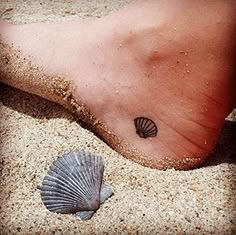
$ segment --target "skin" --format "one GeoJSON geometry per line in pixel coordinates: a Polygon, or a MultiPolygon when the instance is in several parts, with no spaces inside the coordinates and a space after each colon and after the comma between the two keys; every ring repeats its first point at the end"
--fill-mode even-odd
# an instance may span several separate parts
{"type": "MultiPolygon", "coordinates": [[[[128,144],[128,148],[136,149],[139,153],[128,154],[129,150],[117,147],[111,144],[112,140],[104,138],[114,148],[126,156],[151,167],[162,169],[172,167],[183,169],[197,166],[207,157],[214,147],[217,140],[225,118],[236,104],[235,91],[236,84],[233,68],[233,52],[235,37],[235,15],[235,1],[158,1],[151,0],[147,1],[137,1],[126,8],[115,13],[97,20],[89,21],[76,21],[72,22],[17,25],[0,24],[2,41],[20,50],[21,55],[26,57],[34,64],[40,67],[47,74],[58,74],[71,81],[73,89],[72,96],[87,106],[91,113],[104,123],[108,129],[120,139],[128,144]],[[140,116],[150,118],[158,126],[158,133],[156,137],[142,139],[136,132],[133,119],[140,116]]],[[[28,92],[35,93],[28,88],[28,92]]]]}

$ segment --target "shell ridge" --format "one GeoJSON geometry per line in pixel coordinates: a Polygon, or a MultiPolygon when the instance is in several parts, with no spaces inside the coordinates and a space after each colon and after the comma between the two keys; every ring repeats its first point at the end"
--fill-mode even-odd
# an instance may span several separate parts
{"type": "MultiPolygon", "coordinates": [[[[62,178],[60,174],[59,173],[57,177],[61,179],[63,179],[61,178],[65,179],[66,184],[68,181],[72,183],[70,185],[72,186],[73,184],[76,188],[77,187],[77,183],[79,182],[83,182],[82,178],[84,177],[79,177],[78,178],[79,174],[70,174],[69,176],[67,172],[67,175],[64,171],[60,171],[63,175],[63,176],[62,178]]],[[[76,169],[76,167],[73,167],[73,171],[77,170],[76,169]]],[[[51,172],[47,173],[50,175],[51,172]]],[[[55,178],[53,177],[54,178],[53,180],[53,182],[55,178]]],[[[59,170],[61,170],[60,168],[59,170]]]]}
{"type": "Polygon", "coordinates": [[[46,206],[47,209],[53,212],[60,213],[64,214],[73,213],[77,211],[77,208],[73,208],[61,205],[62,206],[55,206],[54,208],[48,207],[46,206]]]}
{"type": "MultiPolygon", "coordinates": [[[[78,170],[77,173],[79,173],[75,176],[78,178],[79,182],[82,182],[83,184],[83,186],[89,186],[84,184],[86,182],[83,181],[84,175],[82,170],[78,170]]],[[[82,166],[81,161],[81,160],[76,154],[75,156],[75,160],[78,168],[82,166]]]]}
{"type": "Polygon", "coordinates": [[[51,194],[49,193],[41,194],[42,198],[46,200],[56,199],[60,200],[64,198],[66,201],[70,201],[73,202],[78,201],[78,200],[82,202],[83,200],[83,198],[76,198],[76,201],[73,197],[69,197],[71,196],[67,194],[56,193],[56,192],[51,194]]]}
{"type": "MultiPolygon", "coordinates": [[[[44,181],[42,186],[46,185],[50,185],[54,186],[54,188],[58,189],[62,190],[61,189],[65,190],[69,192],[73,192],[73,195],[77,197],[79,196],[78,191],[80,192],[80,189],[79,191],[77,185],[70,184],[72,183],[70,181],[68,184],[68,182],[64,180],[64,178],[59,176],[59,177],[55,178],[57,177],[48,178],[50,179],[50,181],[47,179],[44,181]],[[68,186],[71,186],[69,189],[68,186]],[[63,185],[63,189],[62,187],[63,185]]],[[[85,193],[86,192],[82,193],[85,194],[85,193]]]]}
{"type": "Polygon", "coordinates": [[[90,184],[95,187],[99,188],[99,184],[101,184],[103,172],[101,168],[101,164],[100,157],[96,156],[92,156],[90,153],[89,157],[90,155],[91,169],[91,173],[90,184]],[[97,174],[98,173],[100,174],[97,174]]]}
{"type": "MultiPolygon", "coordinates": [[[[96,172],[99,172],[97,167],[96,156],[91,156],[93,155],[89,154],[90,158],[91,166],[90,174],[91,172],[91,177],[89,178],[90,184],[95,189],[93,193],[92,191],[93,195],[94,193],[98,196],[96,197],[99,197],[99,193],[97,189],[98,189],[98,185],[97,186],[95,178],[96,172]],[[92,163],[93,161],[93,165],[92,163]]],[[[99,183],[97,180],[98,184],[99,184],[99,183]]]]}
{"type": "Polygon", "coordinates": [[[146,120],[145,126],[144,124],[143,129],[148,130],[148,129],[150,126],[152,130],[152,123],[147,121],[146,120]]]}
{"type": "MultiPolygon", "coordinates": [[[[86,165],[86,161],[83,160],[86,160],[85,153],[85,151],[84,150],[78,151],[80,150],[76,150],[75,154],[74,152],[75,160],[78,166],[83,166],[84,169],[86,169],[85,172],[86,173],[86,177],[89,178],[90,174],[89,176],[89,169],[91,165],[88,161],[86,165]],[[79,157],[80,154],[83,157],[79,157]]],[[[88,186],[91,186],[87,184],[88,182],[83,181],[83,179],[85,176],[84,172],[82,171],[79,172],[81,173],[83,177],[82,176],[79,180],[81,181],[82,179],[83,184],[89,188],[88,186]]]]}
{"type": "MultiPolygon", "coordinates": [[[[94,185],[97,183],[99,183],[99,186],[102,182],[103,176],[103,162],[101,161],[101,157],[99,156],[95,156],[94,159],[95,157],[94,162],[95,162],[94,166],[93,175],[93,179],[94,185]],[[97,175],[96,172],[100,172],[100,175],[97,175]]],[[[100,191],[100,186],[98,187],[99,189],[100,191]]]]}
{"type": "Polygon", "coordinates": [[[51,184],[51,182],[59,184],[60,183],[66,187],[67,189],[69,184],[73,189],[75,185],[76,188],[76,186],[75,181],[73,181],[67,176],[69,175],[64,176],[63,174],[63,176],[59,175],[57,177],[49,175],[48,178],[46,178],[44,183],[48,182],[48,184],[51,184]]]}
{"type": "Polygon", "coordinates": [[[47,209],[48,209],[53,212],[55,212],[56,208],[60,208],[59,207],[64,210],[69,210],[66,208],[70,208],[70,212],[72,209],[73,211],[76,210],[82,210],[86,209],[86,207],[82,208],[78,203],[74,202],[70,203],[72,202],[66,202],[62,200],[55,201],[51,200],[50,201],[46,201],[45,205],[47,209]]]}
{"type": "Polygon", "coordinates": [[[104,162],[102,158],[102,157],[99,156],[100,170],[101,174],[100,185],[99,190],[100,194],[99,192],[99,197],[101,200],[101,191],[103,179],[104,171],[104,162]]]}
{"type": "Polygon", "coordinates": [[[45,192],[41,193],[42,198],[46,199],[44,200],[49,200],[51,198],[64,198],[64,196],[66,200],[74,201],[78,201],[78,200],[82,202],[83,201],[83,197],[80,196],[76,196],[76,198],[73,194],[71,197],[71,194],[66,191],[63,193],[60,191],[53,191],[55,192],[47,191],[43,191],[45,192]]]}
{"type": "Polygon", "coordinates": [[[59,207],[65,211],[68,211],[69,214],[72,210],[74,211],[78,211],[90,209],[87,207],[83,207],[79,205],[82,205],[74,202],[66,202],[62,200],[60,201],[56,201],[58,202],[52,201],[46,201],[45,204],[46,208],[51,211],[54,212],[55,212],[56,208],[60,208],[59,207]],[[69,208],[71,209],[68,209],[69,208]]]}
{"type": "MultiPolygon", "coordinates": [[[[76,205],[80,209],[86,209],[90,208],[86,203],[84,200],[84,198],[80,197],[75,197],[77,198],[72,198],[70,201],[72,202],[69,204],[76,205]],[[84,205],[85,206],[80,206],[80,205],[84,205]]],[[[54,200],[54,204],[55,204],[59,201],[63,201],[65,205],[65,201],[68,202],[68,198],[70,199],[70,195],[66,194],[68,197],[65,197],[65,194],[60,193],[59,192],[59,196],[57,197],[56,198],[58,198],[57,201],[56,203],[54,200]]],[[[46,206],[49,204],[50,204],[52,198],[54,198],[56,197],[54,195],[49,195],[45,197],[43,194],[42,199],[43,199],[46,206]]]]}
{"type": "Polygon", "coordinates": [[[154,133],[149,133],[145,136],[150,137],[155,137],[157,135],[154,133]]]}
{"type": "Polygon", "coordinates": [[[51,170],[51,167],[56,167],[56,169],[60,169],[62,171],[67,172],[65,171],[70,169],[69,168],[67,164],[66,163],[65,159],[66,157],[64,158],[60,157],[56,160],[55,160],[50,168],[51,170]]]}
{"type": "Polygon", "coordinates": [[[148,130],[147,129],[146,134],[152,135],[150,134],[154,134],[155,135],[157,131],[157,129],[150,129],[152,130],[148,130]]]}
{"type": "MultiPolygon", "coordinates": [[[[84,154],[84,150],[81,155],[82,156],[83,156],[82,158],[79,158],[77,155],[76,160],[83,164],[80,165],[83,166],[84,166],[84,170],[81,169],[80,171],[81,177],[81,181],[85,189],[86,188],[87,190],[87,194],[88,192],[91,197],[92,194],[91,185],[89,185],[87,181],[85,179],[89,178],[88,173],[89,172],[88,167],[84,162],[84,157],[85,159],[84,154]]],[[[87,197],[86,195],[85,193],[85,197],[87,197]]]]}
{"type": "Polygon", "coordinates": [[[71,204],[71,201],[57,200],[56,199],[56,203],[52,198],[51,200],[47,200],[47,205],[52,208],[53,206],[62,205],[64,206],[73,205],[73,207],[79,207],[78,204],[79,203],[73,202],[71,204]],[[62,203],[63,201],[63,205],[62,203]]]}
{"type": "Polygon", "coordinates": [[[86,179],[87,183],[90,187],[88,188],[92,189],[93,187],[93,190],[90,190],[90,194],[88,198],[87,196],[88,202],[91,206],[92,207],[95,202],[96,205],[99,201],[100,195],[99,191],[100,189],[101,180],[102,176],[100,171],[95,171],[99,173],[98,179],[99,178],[101,179],[96,181],[98,182],[95,184],[92,183],[92,178],[94,178],[94,170],[98,164],[96,162],[96,156],[92,156],[91,154],[87,153],[84,152],[84,156],[83,163],[89,167],[87,168],[85,168],[85,174],[87,177],[83,179],[86,179]],[[94,198],[93,200],[91,199],[94,198]]]}
{"type": "Polygon", "coordinates": [[[155,130],[149,130],[145,132],[147,133],[145,134],[151,134],[151,133],[155,134],[155,130]]]}
{"type": "Polygon", "coordinates": [[[92,172],[91,183],[91,184],[95,186],[96,188],[96,172],[99,172],[99,168],[97,158],[97,156],[94,156],[93,161],[94,161],[94,165],[93,163],[91,174],[92,172]]]}
{"type": "Polygon", "coordinates": [[[82,186],[78,187],[78,190],[82,193],[84,197],[88,197],[86,196],[89,191],[87,188],[88,186],[86,188],[86,184],[84,184],[83,177],[81,177],[79,181],[81,185],[82,186]]]}
{"type": "Polygon", "coordinates": [[[92,184],[93,184],[95,188],[96,186],[96,193],[98,196],[100,202],[100,187],[102,179],[103,174],[100,167],[100,162],[98,156],[94,156],[93,172],[92,170],[93,175],[91,179],[92,180],[92,184]],[[96,171],[97,172],[101,173],[98,175],[96,175],[96,171]]]}
{"type": "Polygon", "coordinates": [[[146,127],[147,122],[148,124],[148,120],[146,119],[142,119],[142,125],[141,123],[142,129],[145,129],[146,127]]]}
{"type": "MultiPolygon", "coordinates": [[[[79,192],[69,189],[68,187],[64,187],[68,185],[64,185],[62,186],[59,184],[58,186],[57,182],[55,186],[54,184],[55,187],[52,187],[50,184],[50,186],[51,190],[52,188],[55,190],[53,191],[59,193],[63,196],[65,194],[69,196],[74,198],[75,201],[78,198],[82,198],[80,194],[77,193],[79,192]]],[[[43,187],[43,190],[47,190],[46,193],[48,190],[50,188],[46,187],[48,188],[43,187]]],[[[43,192],[44,194],[45,192],[45,191],[43,192]]],[[[42,195],[44,195],[43,193],[42,195]]]]}
{"type": "Polygon", "coordinates": [[[99,198],[99,186],[100,182],[97,178],[98,175],[98,178],[101,178],[101,173],[99,169],[99,162],[97,160],[97,156],[91,156],[91,161],[95,162],[94,163],[93,165],[92,163],[92,171],[91,169],[92,177],[90,178],[91,182],[91,183],[95,189],[95,192],[98,198],[99,198]],[[95,173],[98,172],[99,172],[99,175],[95,173]]]}
{"type": "MultiPolygon", "coordinates": [[[[142,127],[142,131],[146,133],[147,136],[147,131],[148,127],[147,127],[149,123],[149,120],[145,120],[143,123],[142,127]]],[[[151,124],[152,124],[152,123],[151,122],[151,124]]]]}
{"type": "Polygon", "coordinates": [[[138,130],[140,129],[140,119],[136,118],[136,120],[135,125],[138,130]]]}
{"type": "MultiPolygon", "coordinates": [[[[102,184],[104,171],[104,163],[101,157],[99,156],[97,156],[97,161],[100,163],[96,165],[99,167],[97,167],[99,171],[100,173],[101,171],[101,178],[96,180],[99,180],[100,184],[102,184]]],[[[100,186],[101,188],[101,185],[100,186]]]]}
{"type": "Polygon", "coordinates": [[[91,201],[93,197],[93,196],[97,195],[98,198],[99,196],[99,192],[96,190],[92,190],[92,186],[88,180],[88,179],[92,179],[91,178],[90,170],[92,166],[90,159],[91,161],[91,156],[90,156],[83,151],[83,152],[80,153],[81,157],[80,159],[77,155],[77,157],[76,159],[81,162],[81,166],[84,166],[82,167],[81,167],[80,171],[81,177],[82,175],[80,183],[82,183],[86,189],[86,193],[84,195],[84,199],[88,205],[92,206],[93,201],[91,201]]]}
{"type": "Polygon", "coordinates": [[[149,121],[149,124],[144,128],[147,130],[157,130],[157,128],[155,124],[151,121],[149,121]]]}
{"type": "MultiPolygon", "coordinates": [[[[71,200],[70,198],[64,197],[59,196],[59,197],[52,196],[48,196],[46,197],[42,197],[45,202],[46,200],[47,204],[51,204],[49,203],[51,202],[55,203],[55,200],[58,204],[59,202],[62,203],[67,204],[65,203],[72,204],[78,204],[78,201],[71,200]]],[[[80,203],[84,201],[79,201],[80,203]]]]}
{"type": "Polygon", "coordinates": [[[140,119],[140,126],[142,130],[144,125],[145,120],[146,119],[141,118],[143,119],[140,119]]]}

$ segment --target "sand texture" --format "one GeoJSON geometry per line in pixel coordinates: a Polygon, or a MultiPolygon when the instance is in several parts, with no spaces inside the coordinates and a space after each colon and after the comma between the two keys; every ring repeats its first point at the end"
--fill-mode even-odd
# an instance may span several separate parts
{"type": "MultiPolygon", "coordinates": [[[[163,171],[146,168],[123,157],[114,151],[92,133],[81,126],[76,117],[59,105],[0,83],[0,170],[1,174],[0,189],[0,234],[20,234],[24,235],[37,234],[47,235],[76,234],[120,234],[186,234],[190,235],[199,234],[236,234],[236,131],[236,112],[232,113],[225,125],[215,151],[202,167],[194,170],[186,171],[167,170],[163,171]],[[51,163],[67,149],[82,148],[103,157],[105,161],[105,173],[104,180],[114,188],[114,196],[104,203],[91,220],[83,222],[78,220],[72,215],[63,215],[51,213],[43,206],[37,186],[41,183],[51,163]]],[[[73,0],[42,1],[26,0],[0,0],[0,17],[10,22],[18,23],[54,21],[62,21],[83,18],[96,18],[116,10],[126,5],[130,1],[122,0],[73,0]]]]}

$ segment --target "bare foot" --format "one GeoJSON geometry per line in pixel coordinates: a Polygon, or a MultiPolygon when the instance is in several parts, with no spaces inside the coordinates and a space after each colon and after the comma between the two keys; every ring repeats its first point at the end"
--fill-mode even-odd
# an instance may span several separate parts
{"type": "Polygon", "coordinates": [[[235,81],[231,76],[232,63],[231,52],[233,41],[231,37],[232,17],[231,4],[219,1],[214,4],[200,4],[195,1],[170,1],[147,1],[137,3],[112,15],[93,21],[79,21],[75,22],[20,25],[10,25],[1,23],[1,37],[2,61],[0,65],[1,76],[0,81],[60,103],[76,112],[111,146],[125,156],[146,166],[163,169],[173,167],[180,169],[185,169],[199,165],[209,154],[213,149],[226,116],[232,110],[234,97],[233,92],[235,81]],[[136,120],[141,117],[148,118],[153,123],[145,129],[149,129],[154,124],[154,129],[145,134],[139,128],[136,120]]]}

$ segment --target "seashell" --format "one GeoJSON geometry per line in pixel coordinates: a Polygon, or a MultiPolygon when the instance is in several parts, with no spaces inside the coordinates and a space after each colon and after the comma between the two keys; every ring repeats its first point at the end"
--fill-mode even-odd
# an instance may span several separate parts
{"type": "MultiPolygon", "coordinates": [[[[100,198],[100,202],[101,204],[105,202],[105,200],[106,200],[113,195],[113,191],[110,185],[104,184],[103,183],[101,187],[100,198]]],[[[80,211],[82,212],[78,212],[77,211],[76,216],[83,220],[86,220],[91,218],[96,211],[80,211]]]]}
{"type": "Polygon", "coordinates": [[[104,165],[102,158],[83,151],[76,150],[66,153],[55,161],[51,165],[47,175],[43,180],[42,186],[39,187],[42,200],[47,209],[52,212],[67,214],[72,213],[83,212],[81,217],[81,219],[87,219],[91,217],[105,200],[112,195],[112,190],[110,186],[102,184],[104,165]],[[90,217],[88,216],[88,212],[90,212],[90,217]]]}
{"type": "Polygon", "coordinates": [[[158,130],[156,124],[150,119],[143,117],[139,117],[134,119],[134,123],[136,128],[136,132],[139,136],[143,138],[154,137],[157,135],[158,130]]]}

